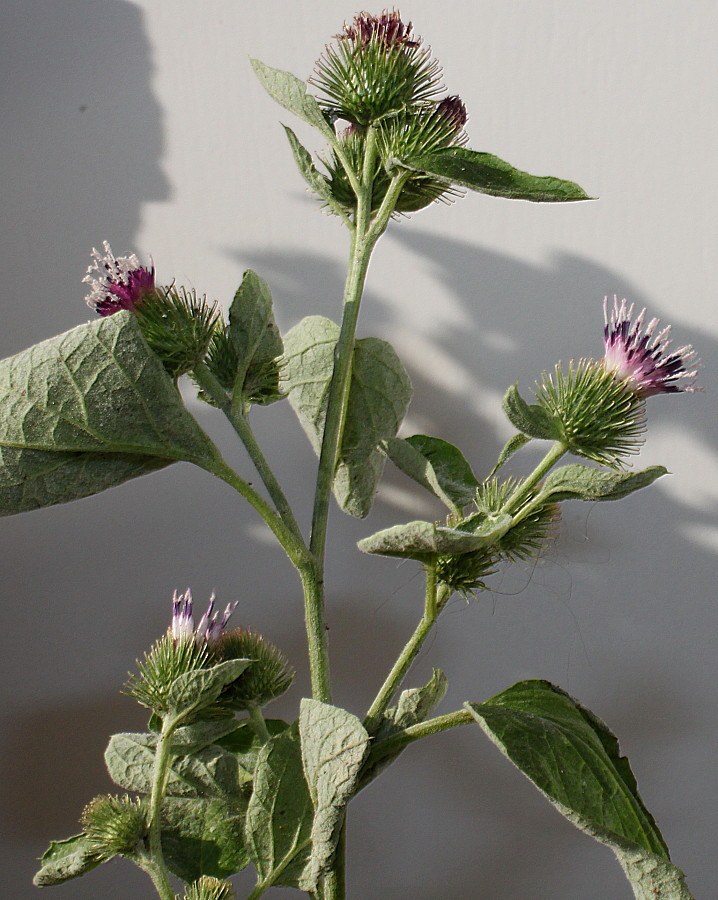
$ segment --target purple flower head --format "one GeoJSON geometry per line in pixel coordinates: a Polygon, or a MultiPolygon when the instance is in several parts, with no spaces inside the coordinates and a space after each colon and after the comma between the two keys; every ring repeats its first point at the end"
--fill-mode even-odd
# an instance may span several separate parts
{"type": "Polygon", "coordinates": [[[351,25],[345,25],[342,34],[336,36],[340,39],[352,41],[366,48],[373,40],[387,48],[402,45],[409,47],[418,47],[421,41],[411,40],[412,23],[405,25],[401,20],[400,13],[395,10],[384,10],[380,16],[373,16],[366,12],[356,15],[351,25]]]}
{"type": "Polygon", "coordinates": [[[604,338],[605,352],[603,364],[607,371],[612,371],[617,379],[626,381],[630,388],[642,398],[657,394],[701,390],[695,384],[698,359],[690,344],[670,351],[669,325],[654,334],[659,323],[658,319],[652,319],[644,326],[645,308],[632,320],[634,305],[627,306],[625,298],[619,303],[615,296],[609,317],[607,297],[604,301],[604,338]]]}
{"type": "Polygon", "coordinates": [[[103,245],[106,254],[102,256],[94,247],[92,253],[93,261],[82,281],[90,285],[91,290],[86,298],[87,304],[101,316],[107,316],[123,310],[133,311],[144,298],[155,290],[154,266],[150,269],[141,266],[135,254],[122,257],[115,257],[109,244],[106,240],[103,245]]]}
{"type": "Polygon", "coordinates": [[[460,132],[467,122],[467,112],[464,104],[457,95],[444,97],[436,106],[436,113],[455,126],[456,132],[460,132]]]}
{"type": "Polygon", "coordinates": [[[173,612],[171,630],[175,643],[184,640],[193,640],[198,644],[205,643],[212,646],[217,643],[232,613],[237,606],[237,602],[228,604],[223,614],[214,611],[215,595],[211,596],[207,610],[201,618],[196,628],[194,622],[191,593],[189,589],[183,594],[178,594],[175,590],[173,598],[173,612]]]}

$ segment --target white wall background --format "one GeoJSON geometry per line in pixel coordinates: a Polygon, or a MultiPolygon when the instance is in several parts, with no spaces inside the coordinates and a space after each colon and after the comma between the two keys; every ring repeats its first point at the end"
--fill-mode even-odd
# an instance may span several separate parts
{"type": "MultiPolygon", "coordinates": [[[[461,94],[469,111],[470,142],[532,172],[574,179],[601,201],[548,207],[470,195],[452,207],[436,206],[391,227],[372,264],[360,333],[393,341],[410,371],[416,392],[406,433],[421,429],[454,441],[484,473],[510,431],[498,403],[507,385],[517,380],[526,388],[558,359],[600,353],[603,295],[627,296],[673,324],[677,343],[693,342],[704,360],[705,394],[651,400],[648,442],[639,464],[664,463],[674,473],[647,492],[618,504],[567,506],[562,537],[540,565],[514,570],[474,603],[452,602],[412,675],[416,685],[438,664],[451,680],[443,712],[490,696],[523,677],[556,680],[611,724],[630,758],[645,798],[697,898],[716,896],[718,702],[716,555],[718,549],[716,423],[718,314],[715,303],[717,68],[715,3],[644,0],[439,3],[417,0],[401,8],[443,63],[447,90],[461,94]]],[[[347,236],[305,194],[278,121],[290,122],[308,145],[321,149],[314,136],[266,97],[247,66],[248,54],[307,78],[324,44],[356,10],[325,0],[5,0],[0,11],[2,213],[0,354],[9,355],[88,318],[81,279],[93,244],[152,256],[161,279],[175,278],[227,303],[248,266],[269,280],[283,329],[310,312],[337,316],[347,236]]],[[[237,620],[257,627],[287,651],[300,670],[295,687],[273,712],[290,718],[306,684],[299,582],[251,513],[205,474],[181,464],[92,499],[0,521],[4,590],[2,641],[2,729],[3,887],[16,900],[37,896],[30,879],[47,841],[74,833],[83,803],[111,787],[100,760],[109,733],[140,728],[144,717],[117,691],[133,661],[166,626],[172,589],[191,585],[199,602],[214,588],[223,600],[241,600],[237,620]]],[[[568,826],[475,729],[467,728],[422,742],[353,804],[350,817],[350,896],[354,899],[557,900],[631,897],[612,855],[568,826]]],[[[337,701],[361,715],[420,613],[421,580],[415,566],[360,556],[354,541],[390,523],[440,512],[426,503],[407,505],[408,481],[390,471],[369,522],[332,517],[329,616],[337,701]]],[[[306,522],[315,461],[287,405],[255,413],[257,432],[306,522]]],[[[152,886],[126,863],[118,862],[52,891],[61,898],[151,898],[152,886]]],[[[204,425],[228,448],[227,431],[209,409],[193,406],[204,425]]],[[[244,473],[249,469],[240,453],[228,451],[244,473]]]]}

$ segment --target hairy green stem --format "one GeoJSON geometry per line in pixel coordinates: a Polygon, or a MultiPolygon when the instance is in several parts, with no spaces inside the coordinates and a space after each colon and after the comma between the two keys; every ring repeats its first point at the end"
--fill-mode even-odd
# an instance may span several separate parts
{"type": "Polygon", "coordinates": [[[204,363],[200,363],[193,369],[193,375],[197,383],[215,402],[230,422],[243,444],[282,520],[298,539],[303,540],[302,534],[293,512],[279,483],[256,440],[246,412],[233,406],[227,392],[204,363]]]}
{"type": "Polygon", "coordinates": [[[342,823],[332,868],[325,877],[321,894],[322,900],[343,900],[346,895],[346,809],[342,823]]]}
{"type": "Polygon", "coordinates": [[[384,758],[400,751],[413,742],[427,736],[434,734],[459,726],[475,723],[474,717],[466,710],[458,710],[458,711],[433,718],[409,727],[398,733],[376,743],[372,749],[366,765],[370,766],[384,758]]]}
{"type": "Polygon", "coordinates": [[[169,875],[164,860],[161,838],[161,824],[162,806],[169,773],[171,757],[171,739],[180,719],[166,719],[163,723],[162,730],[158,740],[154,759],[152,787],[150,801],[148,837],[150,860],[150,865],[147,869],[162,900],[174,900],[175,895],[169,880],[169,875]]]}
{"type": "Polygon", "coordinates": [[[250,703],[247,708],[250,723],[260,740],[264,743],[269,740],[271,736],[268,730],[261,710],[256,703],[250,703]]]}
{"type": "Polygon", "coordinates": [[[413,662],[435,622],[446,598],[438,596],[436,571],[435,566],[430,566],[427,570],[425,604],[424,613],[414,632],[402,651],[373,702],[364,721],[364,726],[371,735],[379,725],[382,716],[413,662]]]}
{"type": "Polygon", "coordinates": [[[227,483],[249,502],[260,515],[273,533],[295,567],[300,570],[311,565],[311,558],[306,546],[287,526],[282,519],[250,484],[239,476],[225,461],[220,458],[212,464],[203,466],[209,472],[227,483]]]}
{"type": "Polygon", "coordinates": [[[518,511],[524,501],[531,493],[536,484],[541,480],[568,450],[566,444],[561,441],[555,441],[541,461],[530,475],[520,483],[507,500],[500,512],[512,514],[518,511]]]}

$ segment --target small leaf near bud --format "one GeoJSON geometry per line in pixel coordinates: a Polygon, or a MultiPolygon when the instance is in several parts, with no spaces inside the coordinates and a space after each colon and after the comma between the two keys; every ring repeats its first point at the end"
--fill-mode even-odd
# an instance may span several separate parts
{"type": "Polygon", "coordinates": [[[133,857],[137,854],[139,846],[146,836],[147,826],[147,812],[145,804],[142,800],[126,796],[101,795],[95,798],[85,807],[81,818],[84,830],[90,845],[97,858],[105,861],[117,856],[133,857]]]}

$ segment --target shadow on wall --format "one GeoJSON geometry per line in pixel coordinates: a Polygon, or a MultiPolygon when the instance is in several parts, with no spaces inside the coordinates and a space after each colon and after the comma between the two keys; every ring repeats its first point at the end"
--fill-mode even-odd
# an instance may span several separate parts
{"type": "Polygon", "coordinates": [[[141,9],[121,0],[11,0],[0,7],[0,62],[2,78],[0,154],[4,194],[3,219],[13,227],[3,229],[0,264],[3,275],[2,330],[0,340],[0,357],[10,355],[39,340],[76,325],[86,287],[81,284],[83,260],[89,260],[89,250],[106,238],[120,254],[133,246],[143,202],[169,199],[170,186],[160,164],[163,150],[162,111],[151,89],[152,61],[141,9]],[[34,313],[41,297],[40,314],[28,318],[24,298],[34,298],[34,313]],[[33,270],[32,259],[43,259],[42,274],[33,270]],[[47,270],[53,273],[52,284],[47,282],[47,270]]]}
{"type": "MultiPolygon", "coordinates": [[[[164,145],[161,107],[151,88],[153,64],[141,9],[126,0],[8,0],[0,5],[0,119],[0,180],[3,186],[3,226],[0,244],[1,297],[0,358],[76,325],[83,318],[83,260],[106,238],[120,254],[133,247],[143,202],[168,200],[172,190],[160,163],[164,145]]],[[[70,614],[43,616],[44,594],[29,587],[47,568],[35,560],[33,573],[22,568],[23,547],[42,545],[51,556],[78,536],[68,529],[64,509],[35,513],[25,526],[10,522],[4,534],[4,594],[13,600],[2,609],[9,652],[3,652],[5,705],[3,810],[7,831],[3,846],[3,885],[6,895],[25,899],[38,895],[30,883],[44,820],[59,825],[54,802],[74,781],[99,780],[106,734],[117,729],[118,704],[112,699],[83,704],[82,714],[70,703],[32,709],[32,704],[17,698],[27,694],[26,674],[43,669],[50,694],[77,662],[71,641],[63,642],[62,633],[70,614]],[[18,634],[26,643],[22,653],[28,673],[17,662],[18,634]],[[34,611],[31,647],[25,615],[32,604],[34,611]]],[[[132,894],[133,874],[126,881],[107,879],[60,889],[66,896],[120,898],[132,894]]],[[[77,785],[75,809],[52,836],[69,834],[88,791],[77,785]]],[[[70,580],[79,562],[68,550],[65,563],[70,580]]],[[[88,593],[86,618],[97,604],[97,592],[88,593]]],[[[64,603],[62,588],[56,583],[55,590],[64,603]]]]}

